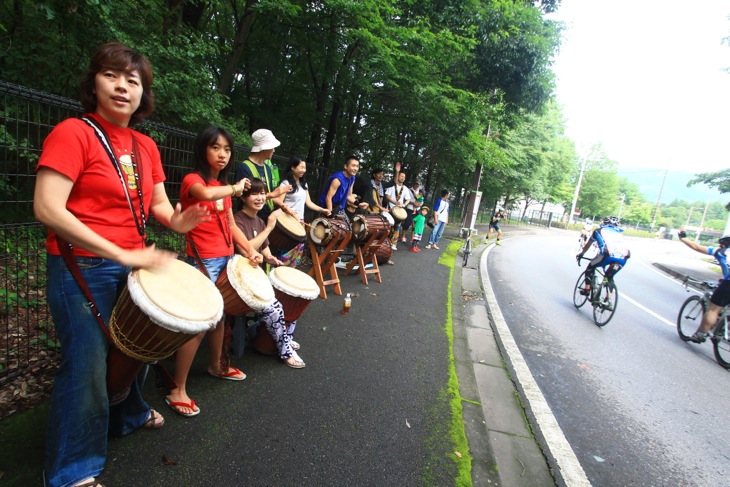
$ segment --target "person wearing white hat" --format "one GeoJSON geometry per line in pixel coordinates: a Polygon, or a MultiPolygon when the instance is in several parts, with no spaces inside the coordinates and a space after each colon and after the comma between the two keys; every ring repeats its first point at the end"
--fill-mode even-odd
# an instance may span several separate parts
{"type": "Polygon", "coordinates": [[[247,160],[238,166],[235,176],[237,182],[243,178],[258,178],[265,182],[267,202],[257,215],[264,221],[268,221],[268,217],[274,208],[274,199],[287,193],[292,189],[291,185],[279,185],[279,177],[278,170],[271,161],[275,148],[282,144],[269,129],[258,129],[252,133],[252,143],[251,152],[247,160]]]}

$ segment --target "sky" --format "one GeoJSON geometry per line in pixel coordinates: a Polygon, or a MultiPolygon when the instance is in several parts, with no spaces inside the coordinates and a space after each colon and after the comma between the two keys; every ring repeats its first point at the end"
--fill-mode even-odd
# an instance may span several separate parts
{"type": "Polygon", "coordinates": [[[641,168],[698,173],[730,168],[730,73],[723,70],[730,67],[730,44],[722,40],[730,35],[730,0],[697,0],[693,2],[670,0],[563,0],[559,11],[549,17],[565,22],[562,45],[553,67],[557,80],[557,96],[567,122],[567,135],[575,142],[580,156],[586,153],[593,144],[600,143],[610,159],[618,162],[620,172],[641,168]]]}

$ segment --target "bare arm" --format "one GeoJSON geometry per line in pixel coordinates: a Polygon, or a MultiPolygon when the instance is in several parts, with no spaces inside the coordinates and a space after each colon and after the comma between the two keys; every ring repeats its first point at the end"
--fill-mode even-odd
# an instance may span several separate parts
{"type": "MultiPolygon", "coordinates": [[[[307,190],[305,203],[308,208],[314,211],[317,211],[326,214],[328,217],[331,213],[331,211],[326,209],[326,208],[321,207],[313,202],[310,197],[309,193],[307,190]]],[[[303,215],[301,215],[300,218],[303,218],[303,215]]]]}
{"type": "Polygon", "coordinates": [[[337,190],[341,184],[339,180],[335,178],[332,181],[329,188],[325,198],[325,205],[327,210],[331,213],[333,207],[332,200],[337,190]]]}
{"type": "Polygon", "coordinates": [[[213,201],[225,198],[226,197],[240,196],[245,189],[250,186],[250,181],[246,178],[240,179],[240,181],[233,185],[217,186],[206,186],[200,183],[196,183],[191,186],[189,190],[189,194],[196,199],[202,201],[213,201]]]}
{"type": "Polygon", "coordinates": [[[163,225],[179,233],[186,233],[194,228],[201,222],[210,220],[211,217],[207,209],[201,205],[193,205],[183,211],[180,203],[173,209],[165,190],[164,184],[162,182],[154,184],[152,202],[150,209],[151,214],[163,225]]]}
{"type": "Polygon", "coordinates": [[[64,175],[54,170],[41,167],[38,171],[34,195],[34,211],[36,219],[52,230],[68,242],[100,257],[110,259],[126,266],[147,268],[163,266],[169,259],[174,258],[174,253],[156,250],[154,246],[131,250],[126,250],[101,236],[89,228],[67,209],[67,202],[74,185],[73,181],[64,175]]]}

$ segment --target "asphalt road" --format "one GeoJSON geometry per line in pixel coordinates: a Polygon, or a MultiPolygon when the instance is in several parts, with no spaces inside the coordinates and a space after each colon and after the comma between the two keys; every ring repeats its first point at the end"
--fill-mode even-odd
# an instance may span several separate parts
{"type": "Polygon", "coordinates": [[[617,312],[611,322],[601,329],[593,324],[589,306],[576,310],[572,303],[572,290],[580,271],[575,262],[576,237],[559,232],[551,236],[511,238],[490,253],[488,260],[489,273],[501,310],[532,373],[592,484],[597,486],[612,485],[672,486],[685,485],[727,485],[727,467],[730,456],[730,439],[726,434],[724,407],[730,397],[728,372],[715,363],[710,345],[693,345],[682,342],[677,336],[674,323],[678,309],[688,295],[681,285],[656,270],[651,264],[655,241],[631,239],[632,258],[616,279],[620,294],[617,312]]]}

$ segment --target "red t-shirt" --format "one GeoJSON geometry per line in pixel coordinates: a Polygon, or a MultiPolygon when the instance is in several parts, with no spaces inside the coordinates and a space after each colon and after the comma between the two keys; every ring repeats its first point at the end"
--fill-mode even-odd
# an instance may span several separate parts
{"type": "MultiPolygon", "coordinates": [[[[143,239],[138,232],[118,174],[92,128],[80,119],[67,119],[56,126],[44,141],[43,150],[36,169],[46,167],[56,171],[70,178],[74,184],[67,201],[67,209],[96,233],[124,249],[135,249],[144,247],[143,239]]],[[[121,164],[132,203],[139,221],[140,204],[131,162],[132,145],[132,133],[136,139],[140,154],[135,154],[142,186],[145,214],[149,220],[154,185],[165,181],[159,150],[152,139],[130,128],[124,128],[111,124],[94,114],[85,114],[99,122],[107,133],[116,155],[121,164]]],[[[47,252],[53,255],[60,255],[54,231],[49,230],[46,245],[47,252]]],[[[94,256],[75,245],[73,254],[81,256],[94,256]]]]}
{"type": "MultiPolygon", "coordinates": [[[[195,257],[188,239],[192,238],[194,243],[201,258],[213,258],[229,256],[234,253],[231,231],[228,224],[227,215],[228,210],[232,208],[232,200],[230,196],[214,201],[200,201],[189,194],[191,187],[195,184],[206,185],[202,177],[197,173],[190,173],[183,178],[180,194],[180,200],[183,210],[195,204],[201,204],[208,209],[212,217],[210,221],[200,223],[192,231],[188,232],[186,254],[195,257]]],[[[223,186],[225,184],[218,181],[209,181],[207,185],[213,187],[223,186]]]]}

